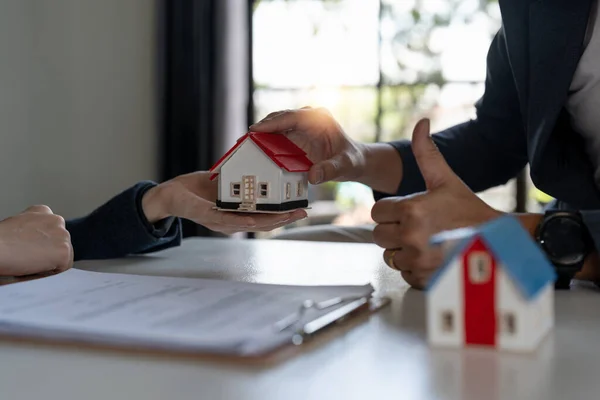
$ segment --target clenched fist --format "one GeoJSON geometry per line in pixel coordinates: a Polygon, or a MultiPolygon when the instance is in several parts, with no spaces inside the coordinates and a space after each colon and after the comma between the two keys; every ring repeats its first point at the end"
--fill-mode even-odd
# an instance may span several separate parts
{"type": "Polygon", "coordinates": [[[54,214],[48,206],[32,206],[20,214],[8,218],[0,222],[0,276],[22,276],[48,272],[61,272],[70,268],[73,264],[73,251],[69,233],[66,229],[64,219],[60,216],[54,214]]]}

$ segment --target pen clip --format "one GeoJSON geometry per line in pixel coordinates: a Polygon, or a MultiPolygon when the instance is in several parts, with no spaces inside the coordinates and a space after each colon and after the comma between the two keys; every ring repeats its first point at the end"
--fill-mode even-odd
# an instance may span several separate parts
{"type": "Polygon", "coordinates": [[[304,324],[293,336],[292,341],[295,344],[300,344],[308,337],[335,323],[339,322],[352,313],[369,303],[370,295],[346,298],[338,297],[330,299],[317,303],[311,300],[304,301],[299,310],[299,311],[277,322],[275,326],[278,331],[283,331],[300,322],[305,312],[309,309],[313,309],[322,310],[345,302],[349,302],[341,306],[304,324]]]}

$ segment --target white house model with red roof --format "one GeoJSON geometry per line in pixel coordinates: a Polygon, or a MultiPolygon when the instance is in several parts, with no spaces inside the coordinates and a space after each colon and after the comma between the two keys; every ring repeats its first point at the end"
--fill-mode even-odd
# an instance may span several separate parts
{"type": "Polygon", "coordinates": [[[211,180],[218,178],[218,195],[216,206],[218,210],[248,212],[267,212],[278,213],[308,207],[308,181],[307,176],[312,163],[306,156],[305,152],[297,146],[283,134],[250,132],[239,138],[237,142],[210,170],[213,174],[211,180]]]}

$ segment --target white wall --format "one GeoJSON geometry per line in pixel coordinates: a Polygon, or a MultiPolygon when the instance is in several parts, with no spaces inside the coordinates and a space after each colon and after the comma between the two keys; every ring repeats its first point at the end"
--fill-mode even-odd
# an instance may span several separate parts
{"type": "Polygon", "coordinates": [[[461,347],[464,342],[464,306],[462,293],[463,291],[463,279],[462,260],[459,256],[448,266],[443,274],[427,296],[427,333],[429,342],[436,346],[461,347]],[[442,313],[446,311],[450,311],[454,313],[454,332],[444,332],[442,324],[442,313]]]}
{"type": "Polygon", "coordinates": [[[499,325],[497,336],[499,346],[503,349],[517,351],[529,351],[536,348],[552,327],[554,319],[553,310],[553,298],[554,292],[552,284],[548,284],[533,300],[527,301],[501,266],[497,271],[497,297],[496,301],[498,321],[502,323],[502,315],[507,312],[515,314],[515,325],[517,332],[513,335],[503,332],[499,325]]]}
{"type": "Polygon", "coordinates": [[[282,203],[307,199],[308,185],[308,173],[303,173],[282,171],[282,184],[280,190],[280,194],[282,201],[282,203]],[[285,187],[287,183],[291,184],[291,195],[290,199],[286,199],[286,189],[285,187]],[[298,196],[298,183],[300,183],[302,187],[302,191],[300,196],[298,196]]]}
{"type": "Polygon", "coordinates": [[[270,185],[268,198],[261,198],[256,195],[256,204],[268,203],[275,204],[281,203],[281,169],[270,159],[265,154],[252,140],[246,138],[246,141],[240,146],[223,166],[220,171],[220,197],[223,202],[241,202],[242,197],[230,197],[230,182],[241,182],[244,175],[252,175],[256,176],[256,189],[258,192],[259,183],[267,181],[270,185]]]}
{"type": "Polygon", "coordinates": [[[499,347],[510,350],[519,350],[531,341],[532,332],[530,326],[530,304],[525,299],[510,278],[502,265],[498,265],[496,269],[496,314],[498,323],[496,336],[499,347]],[[502,330],[503,315],[507,313],[512,313],[515,318],[515,326],[516,330],[515,334],[504,333],[502,330]]]}
{"type": "Polygon", "coordinates": [[[1,0],[0,5],[0,184],[2,188],[0,199],[0,216],[5,217],[35,203],[47,204],[67,218],[88,212],[121,190],[142,179],[157,179],[156,52],[156,0],[1,0]]]}

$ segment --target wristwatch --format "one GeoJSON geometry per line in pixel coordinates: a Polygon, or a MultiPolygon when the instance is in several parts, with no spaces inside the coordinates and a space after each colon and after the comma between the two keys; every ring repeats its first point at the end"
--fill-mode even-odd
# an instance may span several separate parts
{"type": "Polygon", "coordinates": [[[580,271],[583,266],[585,259],[594,249],[594,244],[591,236],[581,217],[580,213],[568,211],[553,211],[546,212],[537,228],[536,235],[536,240],[543,250],[548,258],[554,266],[558,277],[554,287],[557,289],[569,289],[571,281],[576,273],[580,271]]]}

